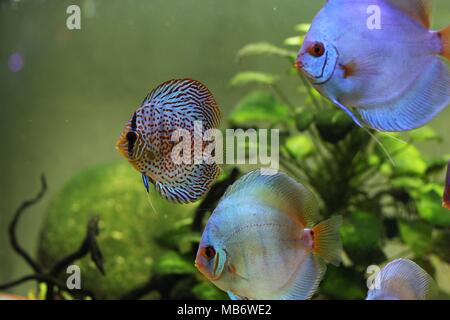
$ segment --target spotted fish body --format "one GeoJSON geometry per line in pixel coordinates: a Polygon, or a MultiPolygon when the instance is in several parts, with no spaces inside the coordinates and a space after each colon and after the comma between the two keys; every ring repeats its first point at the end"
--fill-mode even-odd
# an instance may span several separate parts
{"type": "MultiPolygon", "coordinates": [[[[142,104],[133,114],[123,130],[117,143],[117,150],[142,174],[147,190],[149,183],[154,184],[157,191],[166,199],[180,203],[194,202],[207,192],[220,171],[217,164],[202,162],[197,164],[194,160],[194,122],[201,123],[202,132],[219,127],[220,110],[212,94],[205,85],[197,81],[189,79],[181,79],[165,82],[154,89],[144,100],[142,104]],[[174,161],[172,152],[176,142],[172,141],[174,133],[181,130],[190,133],[192,138],[191,159],[190,163],[185,163],[174,161]]],[[[206,143],[202,141],[202,151],[206,147],[206,143]]]]}
{"type": "Polygon", "coordinates": [[[449,159],[447,170],[445,185],[444,189],[443,202],[443,207],[449,209],[450,211],[450,161],[449,159]]]}
{"type": "Polygon", "coordinates": [[[380,270],[376,277],[374,288],[370,289],[367,296],[367,300],[423,300],[432,299],[435,294],[435,285],[433,280],[422,268],[412,261],[408,259],[398,259],[389,263],[380,270]]]}
{"type": "Polygon", "coordinates": [[[411,130],[422,126],[431,120],[450,104],[450,73],[444,59],[450,59],[450,26],[439,31],[430,30],[430,20],[431,0],[329,0],[314,19],[298,55],[296,66],[310,81],[318,91],[347,113],[360,126],[366,125],[380,131],[402,131],[411,130]],[[379,13],[379,27],[369,27],[375,7],[379,13]]]}
{"type": "Polygon", "coordinates": [[[336,216],[324,221],[319,215],[317,201],[311,192],[302,185],[283,173],[266,176],[261,174],[260,169],[246,174],[229,188],[210,217],[201,239],[195,263],[200,272],[218,287],[228,293],[231,299],[263,299],[300,300],[309,299],[315,292],[326,270],[326,263],[339,264],[342,249],[338,231],[341,221],[341,217],[336,216]]]}

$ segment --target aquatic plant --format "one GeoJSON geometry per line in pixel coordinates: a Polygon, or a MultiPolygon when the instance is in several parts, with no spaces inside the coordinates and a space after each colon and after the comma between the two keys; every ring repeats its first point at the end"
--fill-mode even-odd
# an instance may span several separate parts
{"type": "MultiPolygon", "coordinates": [[[[301,44],[302,36],[285,39],[284,48],[268,43],[249,44],[238,52],[237,59],[242,66],[256,59],[281,60],[269,66],[286,64],[278,73],[256,70],[244,70],[231,79],[230,85],[245,94],[227,118],[230,128],[275,128],[280,130],[280,157],[282,169],[311,189],[320,201],[320,209],[325,218],[337,213],[345,217],[341,232],[345,254],[344,265],[338,268],[330,266],[315,298],[326,299],[363,299],[367,293],[366,270],[369,265],[386,263],[391,258],[410,257],[433,276],[440,261],[450,263],[450,215],[441,206],[444,170],[450,155],[439,157],[429,157],[419,151],[415,144],[438,143],[442,139],[430,126],[403,134],[375,134],[393,159],[393,163],[376,142],[367,133],[356,126],[346,115],[320,96],[293,67],[297,49],[301,44]]],[[[157,212],[153,214],[138,176],[128,164],[122,163],[91,168],[72,179],[52,201],[41,234],[37,266],[39,273],[45,273],[65,257],[72,256],[72,262],[81,266],[84,286],[92,290],[76,297],[93,296],[97,298],[131,299],[138,298],[165,299],[225,299],[226,295],[204,279],[193,266],[196,250],[206,219],[227,187],[239,177],[240,169],[224,167],[222,174],[201,202],[185,206],[168,204],[151,192],[157,212]],[[71,255],[86,240],[86,225],[94,214],[99,218],[99,234],[96,238],[96,243],[103,254],[103,276],[90,257],[71,255]]],[[[40,282],[38,297],[69,299],[73,297],[63,293],[57,284],[65,279],[65,273],[50,279],[34,276],[31,279],[40,282]]],[[[296,25],[296,32],[304,34],[309,25],[296,25]]],[[[12,282],[0,289],[16,284],[12,282]]]]}

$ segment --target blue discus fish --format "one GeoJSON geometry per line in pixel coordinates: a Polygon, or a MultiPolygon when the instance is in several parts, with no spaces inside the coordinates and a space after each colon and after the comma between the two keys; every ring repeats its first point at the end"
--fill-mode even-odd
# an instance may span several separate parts
{"type": "Polygon", "coordinates": [[[423,126],[450,104],[450,72],[443,58],[450,59],[450,26],[439,31],[430,31],[430,22],[431,0],[329,0],[315,18],[306,36],[296,62],[297,69],[303,72],[316,89],[352,117],[359,126],[367,125],[380,131],[403,131],[410,130],[423,126]],[[372,25],[372,19],[378,18],[379,25],[372,25]]]}
{"type": "Polygon", "coordinates": [[[367,297],[367,300],[421,300],[432,299],[435,294],[435,284],[432,278],[422,268],[412,261],[407,259],[397,259],[387,264],[378,274],[375,281],[375,287],[369,290],[367,297]]]}
{"type": "MultiPolygon", "coordinates": [[[[175,162],[172,153],[175,143],[171,140],[175,131],[180,130],[190,133],[193,141],[195,121],[201,123],[202,132],[218,127],[220,118],[220,110],[212,94],[205,85],[195,80],[189,79],[180,79],[165,82],[150,92],[141,105],[132,115],[122,131],[116,146],[118,150],[142,175],[143,183],[148,193],[150,183],[155,185],[157,191],[166,199],[180,203],[194,202],[207,192],[218,175],[220,170],[217,164],[208,162],[196,163],[192,157],[190,163],[180,162],[175,162]]],[[[201,154],[206,146],[203,143],[201,154]]]]}
{"type": "Polygon", "coordinates": [[[338,215],[324,221],[319,215],[317,201],[311,192],[302,185],[283,173],[265,176],[258,170],[244,176],[229,188],[210,217],[202,237],[195,262],[196,266],[204,276],[229,295],[233,299],[276,299],[299,300],[309,299],[315,292],[326,270],[326,263],[340,264],[342,247],[339,235],[339,229],[342,219],[338,215]]]}

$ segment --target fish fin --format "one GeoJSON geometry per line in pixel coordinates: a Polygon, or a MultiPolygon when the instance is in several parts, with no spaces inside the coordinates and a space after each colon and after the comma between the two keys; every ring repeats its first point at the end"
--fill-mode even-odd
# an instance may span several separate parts
{"type": "Polygon", "coordinates": [[[280,300],[305,300],[309,299],[314,295],[326,271],[326,263],[319,257],[309,254],[304,262],[300,264],[299,268],[292,276],[286,285],[280,290],[281,294],[276,295],[271,299],[280,300]]]}
{"type": "Polygon", "coordinates": [[[313,253],[316,254],[322,258],[327,262],[337,266],[341,263],[342,244],[340,238],[339,228],[341,227],[342,223],[342,216],[334,216],[320,223],[312,229],[313,233],[313,253]]]}
{"type": "Polygon", "coordinates": [[[406,300],[424,300],[433,298],[435,291],[435,285],[433,279],[422,268],[412,261],[407,259],[397,259],[387,264],[377,275],[375,281],[374,288],[369,290],[367,297],[368,300],[387,300],[391,299],[406,300]]]}
{"type": "Polygon", "coordinates": [[[147,193],[149,193],[149,187],[150,189],[149,183],[149,179],[151,182],[151,179],[147,176],[144,174],[142,174],[142,177],[143,183],[146,189],[147,193]]]}
{"type": "Polygon", "coordinates": [[[168,81],[160,85],[151,92],[146,99],[148,103],[151,102],[155,105],[162,106],[164,107],[163,111],[176,111],[187,117],[192,117],[192,120],[202,120],[206,122],[205,128],[217,128],[220,122],[220,110],[210,90],[203,84],[196,80],[187,78],[185,79],[176,79],[168,81]],[[198,114],[202,114],[202,119],[198,119],[198,114]]]}
{"type": "Polygon", "coordinates": [[[420,23],[426,28],[429,29],[431,25],[430,17],[431,17],[432,4],[432,0],[388,0],[386,1],[404,12],[420,23]]]}
{"type": "Polygon", "coordinates": [[[317,200],[311,191],[284,173],[280,172],[264,175],[260,169],[248,173],[242,177],[231,186],[227,190],[221,201],[220,205],[228,205],[229,203],[236,204],[236,198],[244,197],[246,202],[251,197],[255,197],[267,205],[278,209],[282,212],[287,214],[304,227],[312,226],[322,219],[319,213],[318,204],[317,200]]]}
{"type": "Polygon", "coordinates": [[[230,299],[233,300],[249,300],[248,298],[240,296],[235,294],[231,291],[227,291],[227,293],[230,299]]]}
{"type": "Polygon", "coordinates": [[[336,99],[332,99],[332,102],[341,109],[349,116],[350,116],[353,121],[360,127],[363,128],[363,126],[358,118],[351,110],[341,103],[336,99]]]}
{"type": "Polygon", "coordinates": [[[379,68],[380,63],[386,58],[382,54],[378,52],[373,52],[375,53],[368,54],[363,57],[358,57],[357,59],[353,59],[345,63],[339,65],[343,72],[343,78],[355,77],[377,76],[380,73],[379,68]]]}
{"type": "Polygon", "coordinates": [[[450,25],[445,28],[440,30],[438,33],[442,42],[442,50],[440,54],[445,57],[445,58],[450,60],[450,25]]]}
{"type": "Polygon", "coordinates": [[[197,164],[179,184],[172,181],[170,183],[156,182],[156,189],[165,199],[182,204],[196,201],[208,191],[217,177],[220,173],[220,168],[215,164],[197,164]]]}
{"type": "Polygon", "coordinates": [[[367,128],[362,124],[358,118],[350,109],[346,107],[336,99],[332,99],[333,103],[339,107],[351,117],[353,121],[369,135],[380,147],[386,155],[389,161],[395,166],[395,163],[392,157],[379,139],[367,128]]]}
{"type": "Polygon", "coordinates": [[[450,160],[449,160],[446,177],[444,192],[443,199],[443,207],[450,210],[450,160]]]}
{"type": "Polygon", "coordinates": [[[382,104],[358,108],[361,115],[365,122],[369,124],[372,128],[383,131],[408,131],[422,126],[430,121],[450,103],[450,79],[449,70],[445,63],[435,56],[432,62],[429,66],[412,85],[405,94],[382,104]]]}

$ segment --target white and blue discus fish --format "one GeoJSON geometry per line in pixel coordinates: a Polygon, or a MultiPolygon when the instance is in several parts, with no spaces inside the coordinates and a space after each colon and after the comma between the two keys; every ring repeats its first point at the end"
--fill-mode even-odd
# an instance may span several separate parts
{"type": "MultiPolygon", "coordinates": [[[[217,164],[208,162],[196,163],[194,157],[194,143],[192,143],[190,163],[174,161],[172,153],[175,144],[172,140],[174,133],[178,130],[190,133],[193,142],[195,122],[201,122],[201,128],[202,132],[218,127],[220,118],[220,110],[212,94],[204,84],[191,79],[180,79],[166,82],[160,85],[148,94],[139,108],[134,112],[122,131],[116,146],[118,150],[142,175],[145,187],[149,192],[149,182],[153,183],[160,194],[165,198],[174,202],[185,203],[195,201],[207,192],[218,175],[220,170],[217,164]]],[[[202,142],[200,153],[203,154],[206,143],[202,142]]]]}
{"type": "Polygon", "coordinates": [[[376,278],[374,288],[368,291],[367,300],[424,300],[433,298],[435,291],[435,285],[433,279],[422,268],[412,261],[407,259],[398,259],[389,263],[381,269],[376,278]]]}
{"type": "Polygon", "coordinates": [[[347,113],[360,126],[366,125],[380,131],[407,131],[423,126],[450,104],[450,72],[445,60],[450,58],[450,26],[438,31],[430,30],[431,0],[329,0],[314,19],[298,55],[296,66],[309,80],[318,91],[347,113]]]}
{"type": "Polygon", "coordinates": [[[342,247],[339,235],[339,229],[342,220],[339,215],[323,221],[318,212],[317,200],[308,189],[285,174],[264,175],[258,170],[247,174],[229,188],[212,214],[203,233],[196,258],[195,265],[204,276],[229,295],[233,299],[275,299],[298,300],[309,299],[315,292],[326,270],[326,263],[340,264],[342,247]]]}

